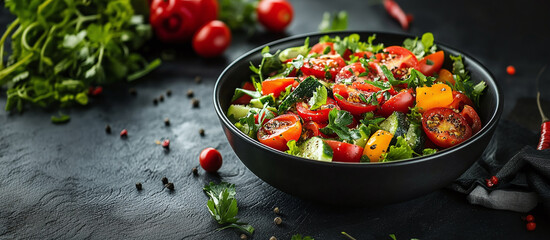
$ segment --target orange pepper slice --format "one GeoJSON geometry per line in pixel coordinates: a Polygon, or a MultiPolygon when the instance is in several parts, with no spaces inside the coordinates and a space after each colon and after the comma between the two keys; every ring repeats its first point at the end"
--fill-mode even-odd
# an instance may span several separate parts
{"type": "Polygon", "coordinates": [[[382,158],[382,154],[387,152],[387,150],[394,135],[387,131],[383,130],[378,130],[370,137],[366,144],[364,149],[363,154],[369,158],[370,162],[379,162],[382,158]]]}
{"type": "Polygon", "coordinates": [[[446,107],[453,102],[452,88],[446,84],[441,83],[437,83],[429,87],[416,87],[416,107],[418,107],[419,112],[424,112],[430,109],[440,107],[446,107]]]}

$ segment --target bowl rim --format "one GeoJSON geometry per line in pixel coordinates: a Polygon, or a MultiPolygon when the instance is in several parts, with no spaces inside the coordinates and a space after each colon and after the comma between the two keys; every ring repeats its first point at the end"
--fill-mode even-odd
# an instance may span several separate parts
{"type": "Polygon", "coordinates": [[[434,43],[447,49],[460,53],[464,58],[477,64],[490,78],[483,80],[490,82],[494,85],[496,98],[496,108],[492,113],[489,119],[479,132],[475,134],[464,142],[452,147],[439,151],[434,154],[387,162],[366,162],[360,163],[338,162],[327,162],[309,159],[291,155],[264,145],[248,136],[235,127],[225,114],[225,112],[221,107],[219,97],[221,90],[220,86],[222,78],[234,65],[241,64],[242,60],[260,52],[265,46],[273,46],[310,37],[321,37],[326,35],[333,36],[342,36],[356,33],[370,35],[374,34],[387,35],[391,35],[402,38],[414,38],[418,36],[407,34],[379,31],[370,31],[349,30],[345,31],[337,31],[324,33],[318,32],[314,32],[296,35],[272,41],[254,48],[248,51],[229,64],[221,73],[215,83],[213,94],[213,101],[215,110],[221,123],[227,127],[232,133],[246,142],[248,142],[264,150],[280,156],[290,158],[297,161],[303,161],[304,163],[324,165],[334,167],[350,167],[357,168],[388,167],[413,164],[430,161],[442,157],[444,157],[469,146],[490,132],[498,123],[503,110],[503,99],[502,90],[492,73],[488,70],[486,66],[470,55],[438,41],[434,41],[434,43]]]}

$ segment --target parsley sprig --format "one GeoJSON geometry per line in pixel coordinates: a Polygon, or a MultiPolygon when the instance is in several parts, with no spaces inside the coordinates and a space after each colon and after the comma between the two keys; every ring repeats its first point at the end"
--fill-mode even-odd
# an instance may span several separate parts
{"type": "Polygon", "coordinates": [[[236,228],[244,232],[249,234],[253,234],[254,228],[250,225],[246,223],[240,222],[238,217],[237,219],[238,210],[237,201],[235,197],[236,193],[235,186],[236,185],[225,182],[221,182],[220,184],[216,184],[211,182],[203,188],[204,191],[210,198],[207,203],[207,206],[212,217],[220,224],[225,226],[220,228],[219,230],[230,228],[236,228]]]}

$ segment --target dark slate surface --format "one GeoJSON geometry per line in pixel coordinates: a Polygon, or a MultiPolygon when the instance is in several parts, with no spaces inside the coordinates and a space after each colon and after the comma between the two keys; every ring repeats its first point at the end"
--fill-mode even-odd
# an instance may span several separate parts
{"type": "MultiPolygon", "coordinates": [[[[301,200],[281,192],[258,179],[239,161],[226,140],[213,109],[212,92],[216,78],[227,64],[252,48],[283,36],[316,31],[323,11],[348,10],[350,29],[397,32],[403,32],[376,1],[294,1],[295,19],[286,34],[276,35],[259,32],[252,37],[237,33],[223,58],[207,60],[197,58],[188,47],[165,47],[163,51],[176,54],[176,60],[164,63],[162,67],[138,83],[108,88],[88,106],[64,111],[73,117],[66,125],[52,125],[48,118],[55,113],[33,108],[20,115],[0,111],[0,239],[106,239],[238,239],[240,234],[232,230],[216,231],[217,226],[206,209],[207,198],[201,188],[210,181],[224,180],[236,184],[240,218],[257,228],[253,239],[268,239],[271,235],[285,240],[298,233],[321,239],[346,239],[339,233],[344,231],[359,239],[389,239],[388,234],[396,234],[398,239],[544,239],[550,236],[549,220],[537,209],[533,212],[537,221],[537,231],[527,232],[520,213],[494,210],[468,204],[463,195],[444,189],[410,201],[376,208],[353,209],[319,205],[301,200]],[[193,176],[191,169],[198,165],[199,150],[210,146],[219,149],[225,160],[218,176],[199,170],[199,176],[193,176]],[[194,110],[186,93],[191,88],[200,102],[200,107],[194,110]],[[171,192],[162,188],[161,179],[164,175],[175,184],[175,191],[171,192]],[[283,224],[279,226],[273,224],[275,206],[280,207],[283,224]],[[154,142],[165,138],[171,139],[170,151],[166,151],[154,142]],[[151,99],[165,94],[165,101],[154,106],[151,99]],[[128,138],[122,140],[117,134],[124,128],[128,129],[128,138]],[[132,86],[137,89],[137,97],[130,96],[127,89],[132,86]],[[143,190],[138,192],[134,186],[136,182],[143,182],[143,190]],[[104,130],[106,124],[110,124],[114,133],[106,134],[104,130]],[[169,117],[172,124],[167,128],[162,120],[169,117]],[[202,138],[197,131],[203,127],[207,134],[202,138]],[[194,76],[202,76],[202,83],[195,83],[194,76]],[[173,93],[170,98],[165,93],[169,88],[173,93]]],[[[505,99],[505,116],[536,132],[539,120],[532,104],[535,91],[535,76],[542,65],[549,63],[547,45],[550,41],[550,3],[546,1],[427,1],[399,1],[404,9],[416,18],[409,33],[418,35],[427,31],[433,32],[437,40],[464,51],[475,57],[489,68],[503,87],[505,99]],[[515,76],[506,76],[505,67],[511,63],[518,69],[515,76]]],[[[10,17],[6,10],[0,10],[0,31],[4,30],[10,17]]],[[[6,104],[5,92],[0,92],[0,105],[6,104]]],[[[150,47],[159,52],[158,43],[150,47]]],[[[547,83],[543,90],[550,90],[547,83]]]]}

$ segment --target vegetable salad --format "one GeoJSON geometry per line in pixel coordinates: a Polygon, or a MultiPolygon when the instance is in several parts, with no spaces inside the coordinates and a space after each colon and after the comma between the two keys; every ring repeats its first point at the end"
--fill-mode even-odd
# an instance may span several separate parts
{"type": "Polygon", "coordinates": [[[322,161],[353,162],[385,162],[432,154],[440,150],[460,144],[482,129],[482,123],[475,109],[486,86],[485,81],[474,84],[464,66],[462,56],[447,56],[443,51],[437,50],[432,33],[425,33],[421,38],[406,39],[401,46],[386,46],[382,43],[374,43],[377,37],[373,35],[363,42],[357,33],[342,38],[326,36],[322,37],[319,42],[310,46],[309,39],[301,46],[278,50],[273,54],[267,46],[261,52],[263,59],[259,65],[251,64],[252,75],[251,80],[243,83],[242,87],[236,89],[227,114],[230,120],[244,133],[265,145],[292,155],[322,161]],[[442,69],[444,61],[452,61],[452,69],[442,69]]]}

